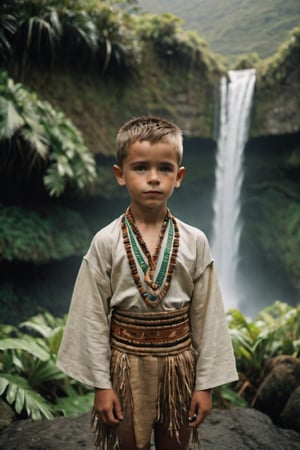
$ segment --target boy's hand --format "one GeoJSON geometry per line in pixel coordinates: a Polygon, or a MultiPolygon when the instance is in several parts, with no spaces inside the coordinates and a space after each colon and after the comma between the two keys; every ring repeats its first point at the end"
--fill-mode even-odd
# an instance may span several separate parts
{"type": "Polygon", "coordinates": [[[95,389],[94,402],[94,408],[97,416],[99,420],[105,424],[110,425],[115,425],[119,423],[119,421],[123,419],[123,416],[121,406],[119,399],[117,395],[113,389],[95,389]]]}
{"type": "Polygon", "coordinates": [[[198,391],[194,391],[191,401],[189,412],[188,420],[191,427],[196,427],[203,422],[207,415],[211,413],[212,404],[211,395],[211,391],[209,388],[208,390],[198,391]]]}

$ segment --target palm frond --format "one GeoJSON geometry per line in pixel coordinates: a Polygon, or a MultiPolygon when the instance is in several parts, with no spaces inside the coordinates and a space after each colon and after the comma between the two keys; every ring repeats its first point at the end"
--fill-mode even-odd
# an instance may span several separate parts
{"type": "Polygon", "coordinates": [[[41,420],[42,418],[51,419],[53,418],[53,408],[43,397],[33,390],[25,379],[19,376],[6,373],[0,374],[0,395],[4,394],[6,399],[9,404],[14,404],[16,411],[19,415],[22,411],[26,411],[27,416],[33,420],[41,420]]]}
{"type": "Polygon", "coordinates": [[[17,26],[16,18],[12,14],[8,13],[1,14],[0,12],[0,52],[3,60],[4,59],[6,58],[4,57],[10,53],[12,49],[11,44],[11,38],[14,34],[16,32],[17,26]]]}

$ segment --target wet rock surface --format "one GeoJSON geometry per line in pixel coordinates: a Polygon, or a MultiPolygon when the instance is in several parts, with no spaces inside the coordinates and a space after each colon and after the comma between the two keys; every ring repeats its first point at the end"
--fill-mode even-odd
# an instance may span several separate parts
{"type": "MultiPolygon", "coordinates": [[[[276,427],[267,415],[253,409],[235,408],[231,410],[213,410],[212,414],[206,419],[205,423],[201,428],[201,450],[259,450],[300,450],[300,434],[294,431],[276,427]]],[[[89,413],[69,418],[57,418],[51,421],[32,422],[28,420],[17,421],[2,430],[0,434],[0,450],[25,450],[29,449],[42,450],[70,450],[83,449],[94,450],[93,437],[89,428],[89,413]]]]}

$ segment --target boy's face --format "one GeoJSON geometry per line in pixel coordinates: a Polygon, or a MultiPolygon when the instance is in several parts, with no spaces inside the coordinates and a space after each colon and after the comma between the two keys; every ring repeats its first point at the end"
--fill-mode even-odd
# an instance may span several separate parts
{"type": "Polygon", "coordinates": [[[170,143],[161,141],[154,143],[147,141],[137,141],[130,147],[121,167],[115,165],[114,168],[115,177],[119,185],[126,186],[130,196],[132,205],[143,207],[155,208],[166,207],[168,198],[172,195],[174,189],[179,187],[183,178],[185,170],[183,167],[179,167],[176,149],[170,143]]]}

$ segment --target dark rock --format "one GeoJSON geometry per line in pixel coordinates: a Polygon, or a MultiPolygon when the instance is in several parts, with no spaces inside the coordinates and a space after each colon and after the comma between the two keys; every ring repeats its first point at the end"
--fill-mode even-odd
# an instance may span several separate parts
{"type": "Polygon", "coordinates": [[[279,419],[280,423],[283,427],[288,427],[300,433],[300,385],[292,394],[289,399],[282,412],[279,419]]]}
{"type": "Polygon", "coordinates": [[[265,368],[263,380],[257,392],[256,398],[253,406],[259,410],[270,416],[274,423],[279,424],[280,422],[280,416],[287,402],[294,391],[300,384],[300,359],[286,355],[280,355],[269,360],[265,368]]]}
{"type": "MultiPolygon", "coordinates": [[[[201,450],[300,450],[300,434],[294,431],[281,429],[275,426],[267,416],[260,412],[253,409],[235,408],[231,410],[214,410],[201,427],[201,450]]],[[[55,450],[59,449],[68,450],[84,449],[93,450],[93,437],[89,429],[89,414],[84,414],[77,417],[67,418],[57,418],[51,421],[32,422],[28,420],[15,422],[0,433],[0,450],[55,450]]]]}
{"type": "Polygon", "coordinates": [[[89,449],[93,449],[93,436],[89,429],[89,414],[84,414],[79,416],[67,418],[60,417],[52,420],[45,420],[33,422],[29,420],[19,420],[15,422],[0,433],[0,450],[25,450],[29,449],[40,450],[56,450],[61,449],[68,450],[72,450],[84,448],[89,449]]]}
{"type": "Polygon", "coordinates": [[[9,425],[15,420],[15,414],[13,410],[4,400],[0,398],[0,430],[9,425]]]}

